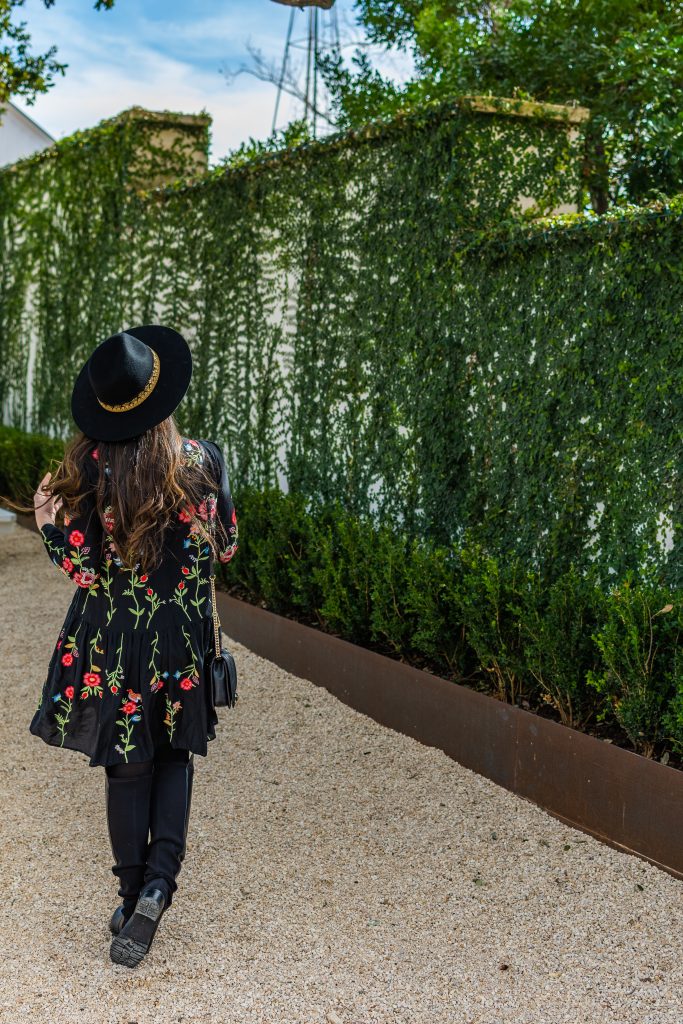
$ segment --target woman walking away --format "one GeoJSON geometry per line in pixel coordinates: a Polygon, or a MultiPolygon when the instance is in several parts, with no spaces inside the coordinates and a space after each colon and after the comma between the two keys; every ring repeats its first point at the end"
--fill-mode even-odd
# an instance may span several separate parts
{"type": "Polygon", "coordinates": [[[70,407],[78,429],[53,477],[47,473],[34,496],[35,516],[47,551],[54,564],[77,585],[50,661],[40,700],[29,731],[49,744],[87,753],[90,766],[104,766],[107,821],[121,903],[110,920],[112,961],[134,968],[148,952],[163,913],[171,906],[186,848],[195,754],[205,756],[217,722],[207,658],[213,642],[210,578],[214,561],[229,562],[237,548],[237,526],[223,454],[216,444],[180,435],[172,414],[188,388],[193,368],[189,347],[180,334],[164,326],[146,325],[104,339],[93,352],[76,379],[70,407]],[[61,507],[64,530],[54,521],[61,507]]]}

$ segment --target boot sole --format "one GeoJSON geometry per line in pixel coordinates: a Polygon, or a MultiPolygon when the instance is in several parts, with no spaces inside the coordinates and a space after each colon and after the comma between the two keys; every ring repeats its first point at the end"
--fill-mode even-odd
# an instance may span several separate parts
{"type": "Polygon", "coordinates": [[[135,911],[120,933],[113,938],[110,948],[110,957],[113,962],[131,968],[137,967],[148,951],[151,945],[163,911],[153,899],[140,898],[137,903],[135,911]]]}

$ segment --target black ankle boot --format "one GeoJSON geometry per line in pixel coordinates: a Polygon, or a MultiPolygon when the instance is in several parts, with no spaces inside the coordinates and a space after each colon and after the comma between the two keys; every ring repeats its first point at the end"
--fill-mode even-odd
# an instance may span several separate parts
{"type": "Polygon", "coordinates": [[[109,923],[109,928],[113,935],[117,935],[133,914],[137,900],[133,899],[132,901],[125,900],[117,907],[113,913],[109,923]]]}
{"type": "Polygon", "coordinates": [[[144,882],[148,844],[152,774],[133,777],[106,777],[106,801],[109,835],[114,861],[112,872],[119,880],[118,894],[123,900],[122,906],[115,911],[110,922],[110,929],[120,928],[131,915],[144,882]]]}
{"type": "Polygon", "coordinates": [[[185,857],[193,786],[194,761],[191,755],[186,763],[171,760],[156,762],[154,770],[150,808],[150,835],[144,879],[145,887],[156,880],[166,881],[167,891],[166,909],[171,906],[173,895],[177,889],[176,879],[185,857]]]}
{"type": "Polygon", "coordinates": [[[110,948],[110,957],[113,962],[131,968],[136,967],[147,953],[151,946],[162,916],[166,908],[166,890],[151,884],[143,887],[132,916],[112,940],[110,948]]]}

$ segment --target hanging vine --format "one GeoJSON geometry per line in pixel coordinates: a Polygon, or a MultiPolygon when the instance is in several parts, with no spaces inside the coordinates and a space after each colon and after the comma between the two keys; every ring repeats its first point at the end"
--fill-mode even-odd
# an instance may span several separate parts
{"type": "Polygon", "coordinates": [[[598,563],[606,581],[635,565],[661,564],[674,585],[681,579],[681,450],[683,375],[680,352],[681,208],[678,202],[601,217],[578,215],[546,221],[538,219],[562,203],[581,202],[580,131],[554,108],[490,100],[487,109],[465,101],[442,104],[191,178],[207,139],[207,122],[174,117],[148,122],[143,111],[104,123],[0,174],[0,395],[4,423],[62,438],[72,430],[69,402],[74,375],[98,339],[133,322],[162,321],[184,332],[193,348],[196,378],[177,414],[181,430],[221,440],[237,484],[261,489],[276,484],[322,504],[339,501],[353,513],[439,543],[457,542],[468,528],[495,554],[516,553],[551,578],[571,564],[598,563]]]}

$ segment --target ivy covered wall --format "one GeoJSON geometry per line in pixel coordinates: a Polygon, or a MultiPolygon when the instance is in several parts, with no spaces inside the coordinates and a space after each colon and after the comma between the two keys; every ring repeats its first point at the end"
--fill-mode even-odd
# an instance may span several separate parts
{"type": "Polygon", "coordinates": [[[120,324],[131,288],[134,222],[131,217],[131,198],[144,182],[160,186],[183,174],[200,176],[206,172],[209,116],[157,114],[134,108],[88,131],[78,132],[38,154],[0,171],[0,406],[5,424],[41,427],[49,434],[62,436],[75,428],[69,414],[69,377],[87,357],[89,343],[110,326],[120,324]]]}
{"type": "Polygon", "coordinates": [[[683,587],[683,196],[654,206],[596,217],[573,216],[530,226],[514,225],[483,237],[459,255],[454,287],[459,299],[450,306],[448,331],[453,357],[441,386],[453,395],[442,443],[456,455],[450,486],[433,482],[431,516],[453,524],[464,511],[466,522],[479,524],[487,546],[500,554],[517,549],[554,579],[570,566],[598,562],[607,581],[639,567],[658,567],[671,586],[683,587]]]}
{"type": "MultiPolygon", "coordinates": [[[[101,127],[58,146],[50,162],[35,158],[0,176],[0,383],[4,422],[64,437],[72,429],[68,401],[75,373],[98,340],[127,325],[155,320],[169,323],[189,337],[195,361],[193,385],[177,413],[182,430],[222,441],[229,457],[234,484],[264,488],[274,482],[318,502],[341,500],[347,509],[443,543],[473,530],[497,553],[514,550],[552,575],[569,559],[597,559],[607,576],[653,559],[674,575],[681,560],[681,307],[680,208],[625,212],[616,219],[575,218],[549,226],[533,218],[581,200],[576,128],[556,109],[492,103],[486,111],[472,100],[434,107],[364,129],[151,191],[140,191],[144,134],[137,120],[101,127]],[[33,338],[35,367],[29,365],[28,338],[33,338]],[[535,198],[522,216],[520,197],[535,198]]],[[[182,179],[202,133],[182,130],[176,172],[182,179]]],[[[166,150],[150,154],[147,172],[158,181],[157,160],[169,160],[166,150]]]]}

